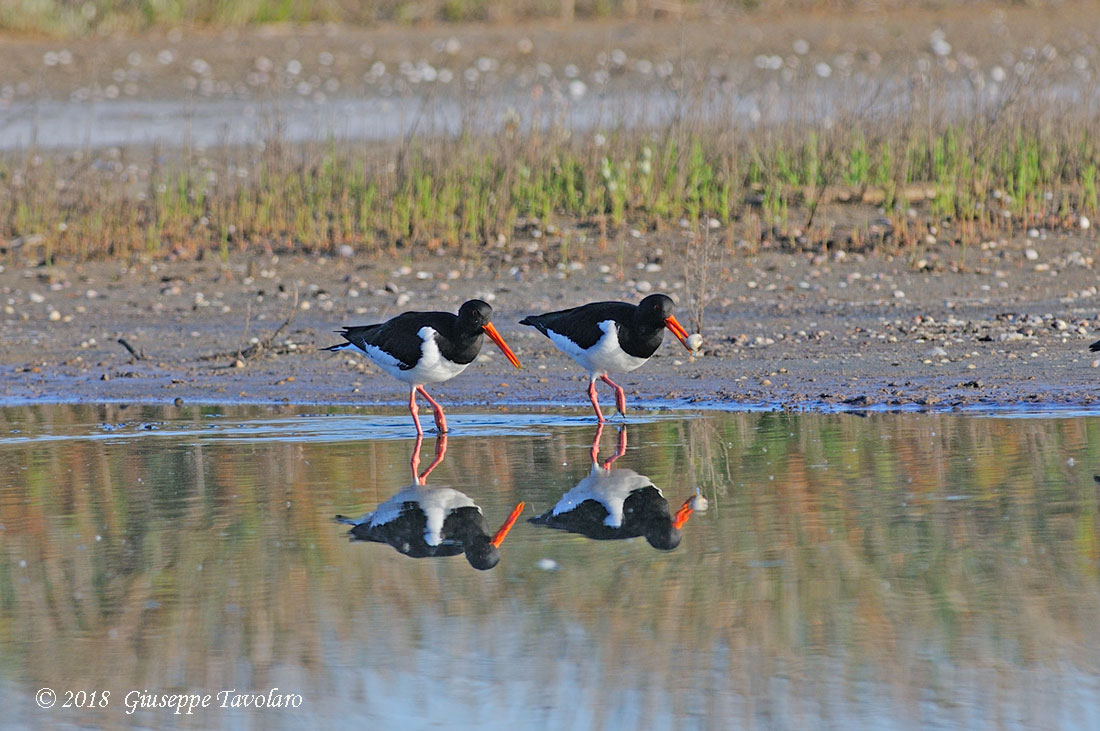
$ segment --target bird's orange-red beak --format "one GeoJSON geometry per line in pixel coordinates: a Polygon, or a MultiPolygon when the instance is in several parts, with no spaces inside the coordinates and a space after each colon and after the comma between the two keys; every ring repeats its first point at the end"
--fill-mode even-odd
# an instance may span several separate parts
{"type": "Polygon", "coordinates": [[[692,348],[687,343],[689,335],[684,327],[677,321],[675,317],[670,315],[669,317],[665,319],[665,325],[679,340],[684,347],[691,352],[692,348]]]}
{"type": "Polygon", "coordinates": [[[673,520],[672,527],[675,529],[680,529],[687,521],[693,512],[691,505],[693,498],[689,498],[678,510],[673,520]]]}
{"type": "Polygon", "coordinates": [[[483,326],[484,331],[489,337],[501,350],[512,365],[518,369],[521,367],[519,360],[503,339],[495,327],[490,322],[483,326]]]}
{"type": "Polygon", "coordinates": [[[499,548],[500,544],[502,543],[524,509],[525,507],[525,502],[521,501],[513,510],[505,522],[492,538],[490,542],[493,546],[499,548]]]}

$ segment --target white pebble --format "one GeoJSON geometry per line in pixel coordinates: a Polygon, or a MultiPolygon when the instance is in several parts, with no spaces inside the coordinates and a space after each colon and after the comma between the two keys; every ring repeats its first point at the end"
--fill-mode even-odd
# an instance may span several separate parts
{"type": "Polygon", "coordinates": [[[1091,224],[1090,220],[1085,216],[1081,216],[1079,220],[1079,225],[1081,229],[1086,230],[1090,228],[1091,224]]]}
{"type": "Polygon", "coordinates": [[[545,571],[556,571],[559,567],[558,563],[552,559],[546,558],[542,558],[537,561],[536,566],[539,569],[545,571]]]}

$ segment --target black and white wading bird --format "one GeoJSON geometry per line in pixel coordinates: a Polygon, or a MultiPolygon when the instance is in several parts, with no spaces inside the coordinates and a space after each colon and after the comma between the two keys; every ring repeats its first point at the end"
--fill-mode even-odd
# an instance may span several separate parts
{"type": "Polygon", "coordinates": [[[612,469],[612,464],[625,453],[627,440],[625,425],[619,432],[618,449],[614,455],[602,463],[598,460],[599,444],[603,427],[602,423],[598,428],[591,450],[592,467],[589,474],[562,497],[552,509],[536,517],[530,518],[528,522],[578,534],[597,540],[629,539],[641,536],[653,547],[662,550],[673,550],[681,543],[681,528],[693,512],[692,497],[684,502],[675,515],[671,514],[669,503],[649,478],[629,469],[612,469]]]}
{"type": "Polygon", "coordinates": [[[417,474],[422,437],[418,436],[411,462],[413,484],[404,488],[358,520],[338,515],[335,520],[352,526],[349,532],[350,539],[388,544],[404,555],[414,558],[443,557],[464,554],[471,566],[480,570],[491,569],[500,562],[500,546],[525,507],[524,501],[519,503],[498,531],[490,536],[487,522],[481,510],[468,495],[451,488],[426,486],[427,477],[443,459],[446,452],[447,436],[442,434],[437,441],[435,459],[422,474],[417,474]]]}
{"type": "Polygon", "coordinates": [[[364,355],[389,375],[410,385],[409,408],[419,436],[423,433],[418,416],[416,393],[422,395],[432,406],[437,429],[440,434],[447,432],[446,419],[442,407],[429,395],[423,386],[446,381],[462,373],[477,356],[481,348],[483,335],[487,335],[502,351],[512,365],[519,369],[521,364],[490,321],[492,309],[488,303],[477,299],[464,302],[457,315],[446,312],[406,312],[380,324],[346,327],[340,332],[346,341],[324,349],[331,351],[352,350],[364,355]]]}
{"type": "Polygon", "coordinates": [[[573,308],[524,318],[520,323],[534,327],[549,338],[558,349],[570,357],[589,372],[590,382],[588,395],[599,421],[605,422],[597,397],[595,382],[599,378],[615,389],[617,411],[625,416],[625,394],[622,388],[611,380],[607,374],[629,372],[643,365],[660,347],[665,329],[670,330],[690,352],[689,335],[672,314],[673,300],[664,294],[651,294],[636,305],[623,302],[596,302],[573,308]]]}

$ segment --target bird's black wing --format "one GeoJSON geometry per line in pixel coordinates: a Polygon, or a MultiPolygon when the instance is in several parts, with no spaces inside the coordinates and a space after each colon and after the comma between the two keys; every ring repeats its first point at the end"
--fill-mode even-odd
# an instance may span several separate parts
{"type": "MultiPolygon", "coordinates": [[[[367,345],[380,349],[400,362],[402,370],[408,370],[415,366],[422,353],[423,342],[418,333],[425,325],[439,332],[446,332],[453,327],[453,322],[457,319],[454,314],[442,312],[406,312],[380,324],[346,327],[340,333],[346,341],[360,348],[367,345]]],[[[342,344],[328,348],[335,351],[346,345],[342,344]]]]}
{"type": "Polygon", "coordinates": [[[596,302],[574,308],[526,317],[519,323],[535,327],[546,336],[548,329],[567,338],[583,349],[591,348],[605,334],[598,324],[609,319],[622,323],[629,322],[635,306],[624,302],[596,302]]]}
{"type": "Polygon", "coordinates": [[[1088,347],[1091,352],[1095,352],[1100,351],[1100,341],[1096,341],[1088,347]]]}
{"type": "Polygon", "coordinates": [[[617,528],[607,526],[604,522],[608,515],[608,509],[596,500],[586,499],[568,511],[554,515],[552,510],[528,520],[529,523],[540,525],[584,536],[594,540],[615,540],[636,537],[641,534],[639,530],[632,532],[625,526],[617,528]]]}

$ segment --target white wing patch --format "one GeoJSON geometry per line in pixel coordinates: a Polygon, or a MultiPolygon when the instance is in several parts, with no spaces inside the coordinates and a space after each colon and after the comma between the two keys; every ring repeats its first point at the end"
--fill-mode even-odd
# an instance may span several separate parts
{"type": "Polygon", "coordinates": [[[603,524],[614,529],[622,526],[625,500],[635,491],[653,485],[652,481],[647,477],[625,468],[605,470],[598,465],[593,465],[591,473],[562,497],[552,510],[552,515],[556,516],[570,512],[586,500],[594,500],[601,504],[609,512],[603,524]]]}
{"type": "Polygon", "coordinates": [[[604,334],[593,346],[586,351],[564,336],[548,328],[547,333],[554,345],[562,352],[569,356],[589,372],[593,379],[609,373],[625,373],[640,367],[647,359],[634,357],[626,353],[620,346],[618,336],[618,328],[614,320],[610,319],[597,324],[604,334]]]}

